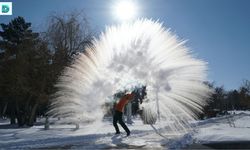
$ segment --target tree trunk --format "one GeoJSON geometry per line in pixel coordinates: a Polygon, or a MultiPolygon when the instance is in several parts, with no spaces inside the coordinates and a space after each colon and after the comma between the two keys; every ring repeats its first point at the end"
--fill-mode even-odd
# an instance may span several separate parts
{"type": "Polygon", "coordinates": [[[25,109],[24,108],[25,112],[24,110],[25,113],[23,114],[24,116],[25,121],[24,119],[25,124],[29,126],[29,119],[31,115],[31,111],[30,106],[31,108],[30,104],[31,106],[30,102],[32,97],[31,93],[28,97],[24,107],[25,109]]]}
{"type": "Polygon", "coordinates": [[[15,104],[12,100],[10,107],[10,124],[16,124],[16,119],[15,108],[15,104]]]}
{"type": "Polygon", "coordinates": [[[5,116],[6,110],[7,110],[8,102],[6,102],[3,109],[2,116],[5,116]]]}
{"type": "Polygon", "coordinates": [[[17,115],[16,113],[17,118],[18,126],[21,127],[25,125],[25,112],[19,108],[19,106],[18,102],[15,103],[16,107],[16,109],[17,115]]]}
{"type": "Polygon", "coordinates": [[[32,108],[31,114],[30,115],[28,124],[29,126],[33,126],[36,115],[36,111],[38,106],[38,102],[36,102],[34,106],[32,108]]]}
{"type": "Polygon", "coordinates": [[[13,105],[12,104],[11,109],[10,120],[10,124],[16,124],[16,120],[14,119],[16,119],[15,114],[15,109],[13,105]]]}

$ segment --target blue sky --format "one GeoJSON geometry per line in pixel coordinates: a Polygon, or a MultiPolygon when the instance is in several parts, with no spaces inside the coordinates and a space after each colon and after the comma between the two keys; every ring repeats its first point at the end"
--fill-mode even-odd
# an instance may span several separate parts
{"type": "MultiPolygon", "coordinates": [[[[209,66],[208,77],[209,81],[215,81],[217,85],[223,85],[227,90],[238,88],[241,84],[243,79],[250,79],[250,0],[135,0],[139,8],[137,17],[151,18],[162,22],[182,39],[188,39],[187,45],[191,48],[197,57],[203,59],[208,62],[209,66]]],[[[84,10],[94,31],[98,33],[104,30],[105,26],[118,23],[118,21],[112,14],[112,6],[116,0],[12,0],[13,4],[13,16],[0,16],[0,23],[7,23],[16,16],[23,16],[27,21],[32,23],[34,30],[40,31],[46,28],[47,17],[53,12],[57,12],[61,13],[71,10],[84,10]]]]}

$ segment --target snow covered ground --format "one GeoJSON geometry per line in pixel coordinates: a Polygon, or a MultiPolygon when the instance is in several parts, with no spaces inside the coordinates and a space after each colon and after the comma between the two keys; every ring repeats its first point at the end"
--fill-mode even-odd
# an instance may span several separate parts
{"type": "MultiPolygon", "coordinates": [[[[150,125],[143,125],[142,121],[136,118],[133,125],[128,125],[131,130],[131,136],[127,137],[124,132],[119,136],[114,136],[114,129],[111,121],[106,120],[102,123],[98,123],[86,125],[81,125],[80,129],[76,130],[74,125],[51,125],[49,130],[44,130],[44,125],[37,125],[33,127],[29,128],[17,128],[9,126],[7,121],[2,121],[0,125],[0,144],[2,149],[11,149],[34,148],[72,148],[87,149],[110,148],[108,149],[117,148],[140,148],[144,147],[149,148],[161,148],[167,145],[170,141],[167,137],[163,137],[155,133],[155,132],[150,125]]],[[[171,133],[171,138],[177,139],[183,137],[180,135],[171,133]]]]}
{"type": "Polygon", "coordinates": [[[205,143],[217,142],[228,141],[249,141],[250,143],[250,115],[249,111],[243,111],[239,112],[236,112],[235,114],[209,119],[199,122],[197,127],[196,132],[193,137],[196,142],[205,143]]]}
{"type": "MultiPolygon", "coordinates": [[[[132,135],[127,138],[124,133],[118,136],[114,136],[114,129],[110,120],[103,121],[105,122],[86,125],[81,125],[79,130],[75,130],[75,125],[51,125],[49,130],[44,130],[44,124],[38,124],[30,128],[18,128],[8,125],[8,120],[0,120],[0,149],[48,148],[87,149],[109,149],[126,148],[141,149],[139,148],[157,149],[180,148],[186,145],[194,143],[205,143],[225,141],[250,141],[250,112],[238,112],[233,115],[213,118],[193,123],[195,130],[185,134],[178,134],[171,132],[164,132],[160,130],[155,131],[150,125],[145,125],[138,119],[134,119],[134,125],[129,125],[132,135]]],[[[44,122],[43,118],[38,122],[44,122]]],[[[154,127],[158,128],[160,127],[156,126],[154,127]]]]}

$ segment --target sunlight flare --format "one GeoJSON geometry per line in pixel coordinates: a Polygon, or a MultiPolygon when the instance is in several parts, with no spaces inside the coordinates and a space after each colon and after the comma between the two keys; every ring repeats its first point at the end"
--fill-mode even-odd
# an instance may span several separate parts
{"type": "Polygon", "coordinates": [[[132,19],[136,16],[137,8],[136,4],[132,1],[127,0],[127,1],[124,0],[122,1],[117,2],[114,6],[113,11],[115,17],[122,21],[126,21],[132,19]]]}

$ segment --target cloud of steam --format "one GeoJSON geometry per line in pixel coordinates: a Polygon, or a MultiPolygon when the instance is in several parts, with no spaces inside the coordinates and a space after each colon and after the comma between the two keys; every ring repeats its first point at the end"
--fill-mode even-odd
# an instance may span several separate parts
{"type": "Polygon", "coordinates": [[[120,89],[128,87],[132,84],[138,83],[147,86],[147,101],[143,102],[144,114],[144,118],[151,118],[157,114],[162,120],[172,120],[173,124],[169,126],[174,129],[185,128],[186,120],[195,119],[198,113],[202,111],[202,106],[206,105],[206,99],[210,92],[209,88],[202,83],[206,80],[206,63],[193,57],[189,49],[184,45],[185,41],[178,39],[178,37],[162,26],[161,23],[146,19],[142,19],[131,23],[108,27],[105,32],[101,34],[99,38],[93,41],[93,46],[86,48],[85,53],[80,54],[79,58],[76,59],[73,65],[67,68],[56,85],[59,89],[55,95],[55,99],[53,99],[49,113],[53,116],[65,117],[64,121],[72,122],[76,123],[80,121],[92,121],[101,120],[104,114],[102,108],[106,98],[112,95],[120,89]]]}

